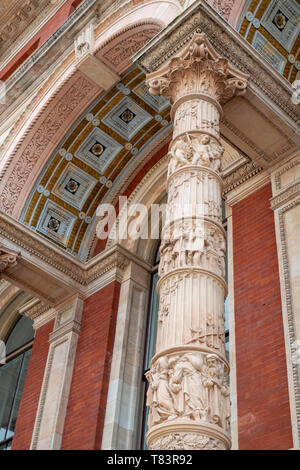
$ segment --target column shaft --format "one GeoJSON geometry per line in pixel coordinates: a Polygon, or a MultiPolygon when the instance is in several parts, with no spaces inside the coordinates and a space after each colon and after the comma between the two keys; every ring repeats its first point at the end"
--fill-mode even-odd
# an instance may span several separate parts
{"type": "Polygon", "coordinates": [[[215,56],[203,33],[195,35],[188,48],[177,57],[172,59],[168,67],[149,76],[148,81],[150,92],[163,94],[171,100],[174,125],[173,139],[170,145],[168,169],[168,198],[166,218],[162,233],[161,256],[159,271],[158,291],[160,298],[156,352],[147,376],[149,382],[148,397],[149,415],[147,441],[149,449],[230,449],[229,423],[230,409],[228,380],[229,366],[225,358],[224,302],[227,292],[225,277],[225,232],[222,226],[222,180],[220,176],[221,158],[224,150],[220,142],[219,122],[222,111],[220,102],[230,98],[238,90],[245,90],[245,81],[235,76],[225,60],[215,56]]]}

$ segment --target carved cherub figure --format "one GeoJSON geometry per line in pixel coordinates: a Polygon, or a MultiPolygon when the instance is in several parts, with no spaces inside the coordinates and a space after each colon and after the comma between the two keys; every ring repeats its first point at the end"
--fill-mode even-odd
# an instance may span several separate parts
{"type": "Polygon", "coordinates": [[[149,427],[162,422],[167,419],[171,419],[177,416],[174,405],[174,398],[169,386],[169,362],[167,357],[160,357],[153,366],[150,371],[146,372],[146,377],[149,383],[149,386],[147,394],[147,404],[150,408],[149,417],[149,422],[148,420],[149,427]]]}
{"type": "Polygon", "coordinates": [[[184,166],[188,164],[191,158],[191,151],[189,146],[184,139],[178,139],[180,140],[176,140],[171,149],[169,153],[169,174],[172,174],[175,170],[177,168],[181,166],[184,166]]]}
{"type": "Polygon", "coordinates": [[[221,161],[221,157],[223,152],[223,148],[219,144],[213,143],[211,138],[209,135],[205,135],[200,138],[196,138],[192,140],[192,147],[194,152],[193,154],[192,163],[195,165],[202,165],[210,167],[217,171],[220,169],[221,161]]]}

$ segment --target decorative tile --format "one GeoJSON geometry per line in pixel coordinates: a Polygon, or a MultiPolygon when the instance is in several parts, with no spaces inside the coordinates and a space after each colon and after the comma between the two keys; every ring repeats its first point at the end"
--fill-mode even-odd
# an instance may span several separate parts
{"type": "Polygon", "coordinates": [[[75,153],[76,157],[77,157],[86,163],[98,172],[103,173],[113,160],[118,153],[123,149],[122,145],[109,136],[99,128],[95,128],[88,136],[83,142],[75,153]]]}
{"type": "Polygon", "coordinates": [[[143,82],[134,88],[133,92],[140,98],[149,105],[156,111],[160,113],[169,106],[170,106],[170,102],[165,97],[161,96],[155,96],[151,94],[150,93],[148,88],[145,83],[146,82],[143,82]]]}
{"type": "Polygon", "coordinates": [[[299,23],[300,7],[296,0],[278,0],[273,2],[271,1],[262,18],[261,23],[266,30],[289,52],[291,49],[300,31],[299,23]]]}
{"type": "Polygon", "coordinates": [[[94,187],[97,182],[97,180],[77,167],[71,163],[69,163],[58,180],[53,189],[52,193],[77,209],[80,210],[83,206],[90,193],[94,187]]]}
{"type": "Polygon", "coordinates": [[[125,139],[129,141],[135,136],[137,132],[145,126],[152,118],[152,117],[148,112],[143,109],[129,97],[125,96],[101,121],[125,139]]]}
{"type": "Polygon", "coordinates": [[[39,222],[37,227],[37,231],[45,235],[54,241],[66,247],[75,221],[76,220],[76,216],[56,205],[53,201],[47,200],[40,217],[39,222]]]}
{"type": "Polygon", "coordinates": [[[127,124],[131,122],[136,116],[136,114],[129,109],[127,107],[119,116],[121,120],[127,124]]]}
{"type": "Polygon", "coordinates": [[[254,36],[252,45],[278,72],[283,73],[286,61],[285,57],[262,35],[258,30],[254,36]]]}

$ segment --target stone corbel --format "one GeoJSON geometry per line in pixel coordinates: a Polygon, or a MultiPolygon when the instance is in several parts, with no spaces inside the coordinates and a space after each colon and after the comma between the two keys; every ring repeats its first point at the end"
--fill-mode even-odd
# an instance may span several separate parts
{"type": "Polygon", "coordinates": [[[0,246],[0,276],[7,269],[15,267],[17,264],[19,256],[19,253],[2,246],[0,246]]]}
{"type": "Polygon", "coordinates": [[[55,318],[56,313],[55,309],[36,298],[33,298],[24,304],[18,311],[19,314],[25,316],[29,318],[33,321],[33,327],[36,331],[38,329],[55,318]]]}
{"type": "Polygon", "coordinates": [[[76,61],[76,68],[79,70],[102,89],[107,90],[120,80],[119,74],[117,74],[106,65],[94,56],[94,22],[90,21],[84,28],[75,39],[74,42],[76,61]]]}

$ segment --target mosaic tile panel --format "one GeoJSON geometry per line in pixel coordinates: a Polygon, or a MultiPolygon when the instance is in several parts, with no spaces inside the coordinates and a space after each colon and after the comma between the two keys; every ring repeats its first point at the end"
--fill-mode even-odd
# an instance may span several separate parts
{"type": "Polygon", "coordinates": [[[152,116],[146,111],[140,107],[137,103],[127,96],[125,96],[101,121],[129,142],[151,119],[152,121],[152,116]]]}
{"type": "Polygon", "coordinates": [[[37,231],[45,235],[49,238],[63,246],[66,247],[74,224],[76,220],[76,216],[58,206],[54,202],[47,200],[40,217],[39,222],[37,227],[37,231]]]}
{"type": "Polygon", "coordinates": [[[288,51],[290,51],[300,31],[299,23],[300,9],[300,5],[294,0],[285,1],[283,0],[278,0],[274,2],[270,2],[269,6],[266,10],[262,18],[261,23],[266,30],[288,51]]]}
{"type": "Polygon", "coordinates": [[[94,128],[92,132],[86,138],[75,153],[75,156],[82,160],[94,169],[100,173],[104,173],[107,168],[114,159],[117,154],[122,150],[123,146],[108,135],[99,128],[94,128]]]}
{"type": "Polygon", "coordinates": [[[285,57],[270,44],[268,40],[257,30],[254,36],[252,45],[278,72],[283,73],[286,61],[285,57]]]}
{"type": "Polygon", "coordinates": [[[53,194],[71,205],[79,210],[82,208],[86,200],[97,182],[97,180],[90,175],[80,169],[72,164],[68,164],[64,171],[58,180],[53,189],[53,194]]]}

